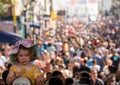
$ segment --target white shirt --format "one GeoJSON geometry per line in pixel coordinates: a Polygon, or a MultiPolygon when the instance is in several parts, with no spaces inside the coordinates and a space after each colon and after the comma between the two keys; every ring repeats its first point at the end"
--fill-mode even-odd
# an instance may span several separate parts
{"type": "Polygon", "coordinates": [[[5,56],[0,56],[1,66],[5,66],[5,62],[7,62],[7,60],[5,56]]]}
{"type": "Polygon", "coordinates": [[[99,65],[94,65],[93,67],[93,65],[89,68],[94,69],[95,69],[99,72],[101,68],[100,67],[99,65]]]}

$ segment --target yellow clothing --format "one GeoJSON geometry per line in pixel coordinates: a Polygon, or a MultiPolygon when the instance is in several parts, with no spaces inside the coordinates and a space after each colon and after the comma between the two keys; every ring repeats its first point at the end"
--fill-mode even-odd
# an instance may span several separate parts
{"type": "MultiPolygon", "coordinates": [[[[31,69],[27,71],[25,68],[22,68],[21,71],[23,72],[22,76],[25,77],[26,77],[31,80],[32,84],[33,85],[35,85],[35,80],[40,73],[34,73],[34,71],[36,67],[34,64],[31,69]]],[[[14,71],[16,73],[18,70],[13,66],[11,66],[10,70],[14,71]]]]}

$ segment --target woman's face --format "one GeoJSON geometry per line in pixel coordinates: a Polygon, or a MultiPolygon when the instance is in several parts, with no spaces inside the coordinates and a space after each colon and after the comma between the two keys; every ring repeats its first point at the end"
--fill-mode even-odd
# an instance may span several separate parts
{"type": "Polygon", "coordinates": [[[91,77],[97,78],[98,74],[96,70],[93,70],[91,73],[91,77]]]}
{"type": "Polygon", "coordinates": [[[31,59],[29,55],[29,54],[28,50],[26,50],[20,49],[19,53],[18,54],[18,62],[23,65],[26,65],[30,63],[31,59]]]}

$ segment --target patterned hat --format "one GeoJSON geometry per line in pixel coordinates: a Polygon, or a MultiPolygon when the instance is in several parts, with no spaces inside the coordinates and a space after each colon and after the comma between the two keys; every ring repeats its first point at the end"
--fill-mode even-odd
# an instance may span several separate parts
{"type": "Polygon", "coordinates": [[[14,56],[13,55],[18,53],[19,51],[20,45],[21,45],[26,48],[30,48],[33,47],[35,51],[36,55],[37,58],[38,56],[38,46],[32,43],[32,41],[27,39],[21,39],[23,40],[19,40],[15,43],[14,48],[10,56],[10,58],[13,63],[17,63],[18,62],[14,60],[14,56]]]}

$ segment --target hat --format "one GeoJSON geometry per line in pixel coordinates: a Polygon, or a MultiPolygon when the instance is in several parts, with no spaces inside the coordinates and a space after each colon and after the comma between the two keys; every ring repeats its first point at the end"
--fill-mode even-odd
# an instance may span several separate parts
{"type": "Polygon", "coordinates": [[[20,46],[22,46],[26,48],[31,48],[32,46],[34,50],[36,55],[35,57],[38,57],[38,46],[32,43],[32,41],[27,39],[21,39],[23,40],[19,40],[15,43],[14,48],[11,54],[10,55],[10,59],[13,63],[17,63],[17,62],[14,57],[16,56],[12,56],[18,53],[19,51],[20,46]]]}

